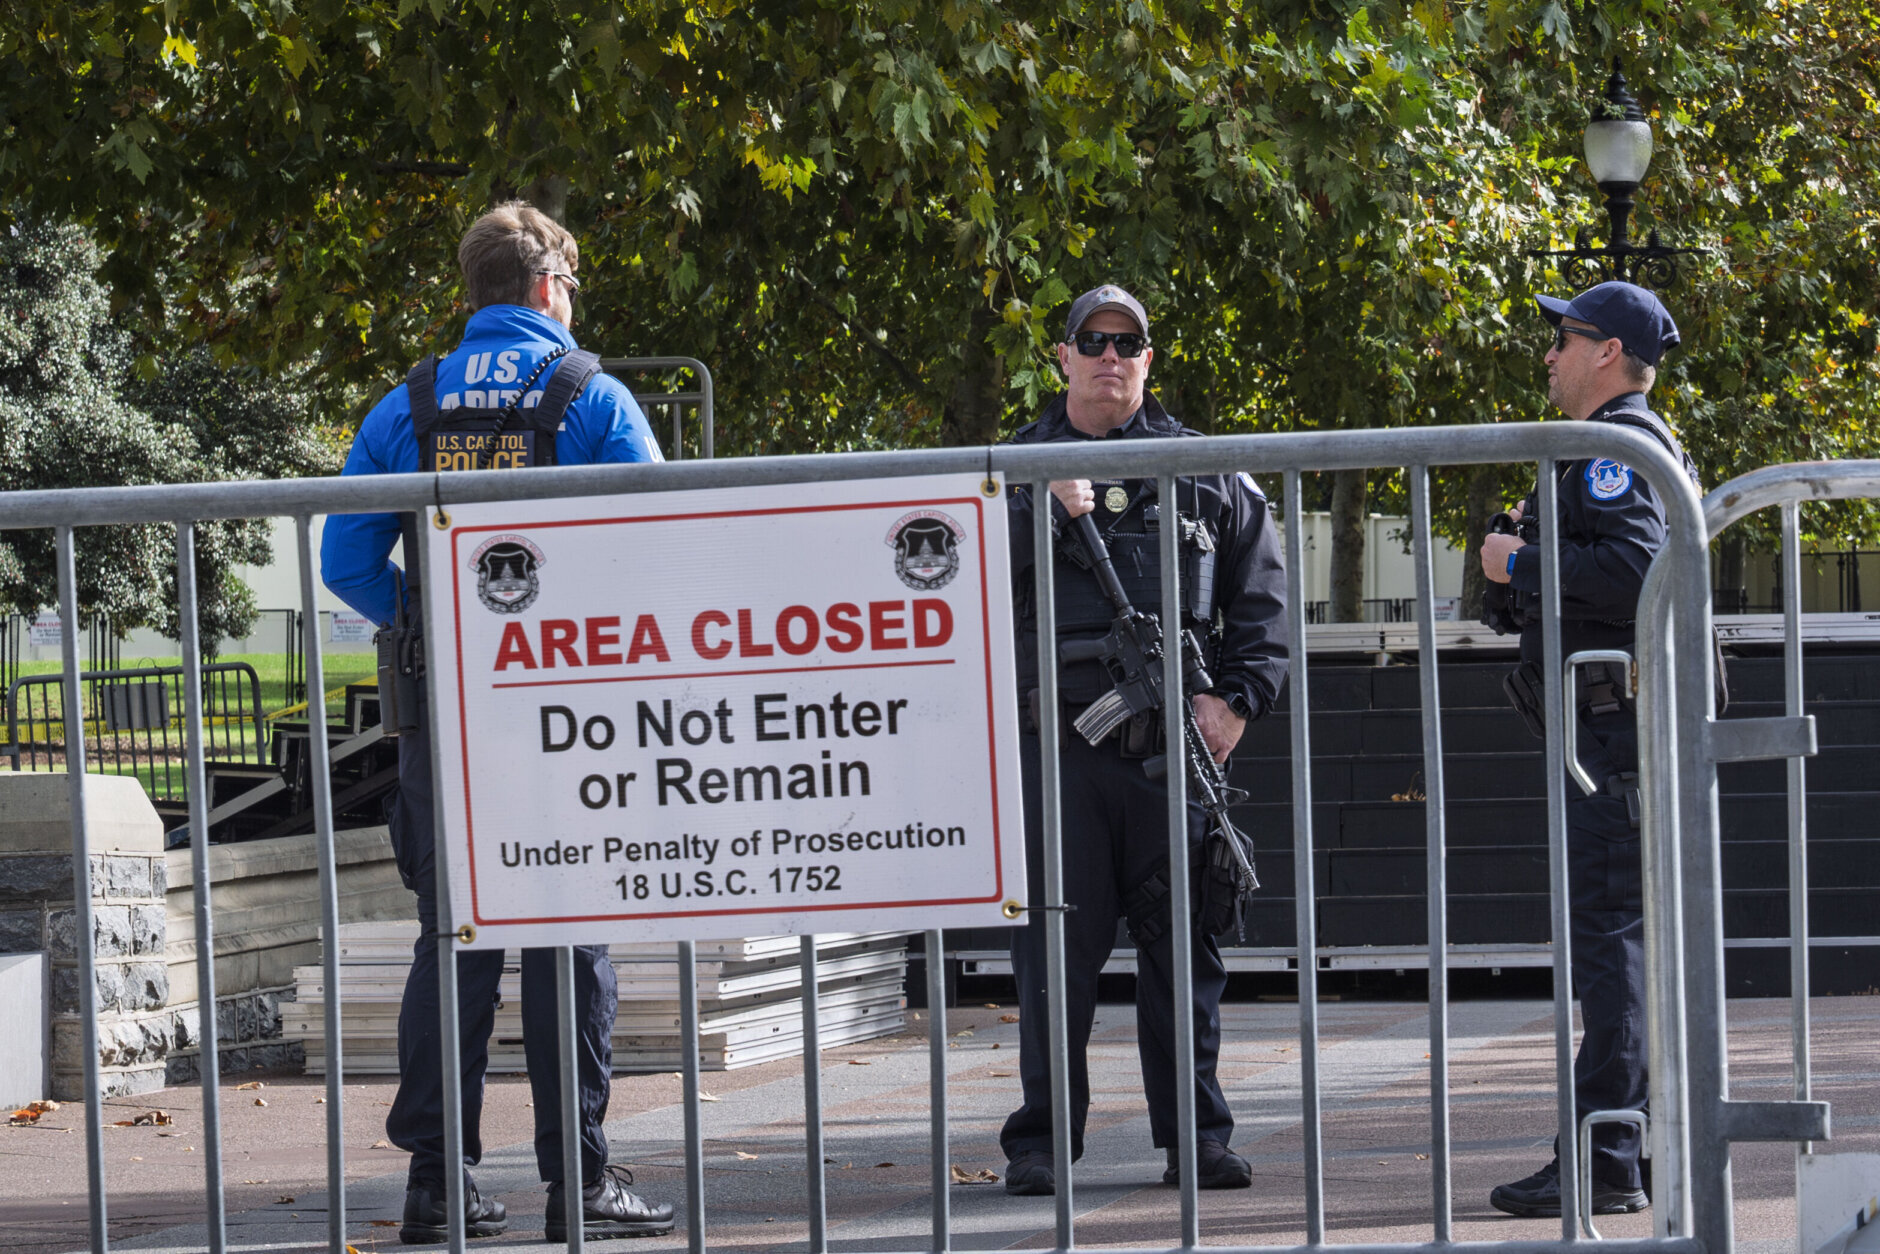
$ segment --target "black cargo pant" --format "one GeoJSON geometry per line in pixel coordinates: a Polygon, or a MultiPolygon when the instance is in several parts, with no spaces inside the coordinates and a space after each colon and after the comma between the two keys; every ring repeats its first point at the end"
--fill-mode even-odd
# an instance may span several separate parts
{"type": "MultiPolygon", "coordinates": [[[[390,1142],[411,1152],[409,1182],[439,1184],[446,1178],[435,876],[433,803],[428,712],[420,705],[418,730],[399,737],[399,793],[391,821],[392,843],[402,879],[416,894],[421,928],[401,1006],[398,1029],[399,1086],[385,1124],[390,1142]]],[[[603,1129],[611,1082],[611,1036],[617,1009],[617,983],[605,946],[583,946],[574,951],[583,1182],[598,1179],[609,1155],[603,1129]]],[[[540,1178],[548,1183],[563,1180],[559,1051],[559,1002],[552,949],[525,949],[521,961],[523,1037],[535,1119],[535,1150],[540,1178]]],[[[471,1166],[481,1158],[480,1121],[488,1053],[505,952],[472,949],[457,954],[464,1157],[471,1166]]]]}
{"type": "MultiPolygon", "coordinates": [[[[1144,774],[1141,761],[1122,758],[1114,735],[1101,746],[1091,747],[1066,724],[1060,741],[1064,899],[1078,908],[1064,915],[1072,1157],[1081,1157],[1090,1096],[1086,1050],[1093,1026],[1099,974],[1112,949],[1131,891],[1168,866],[1167,789],[1144,774]]],[[[1044,915],[1032,913],[1028,925],[1012,932],[1012,953],[1020,1006],[1020,1071],[1024,1103],[1006,1121],[1000,1139],[1008,1160],[1028,1151],[1052,1152],[1052,1102],[1044,915]]],[[[1172,928],[1165,926],[1156,940],[1138,946],[1136,1005],[1138,1047],[1153,1142],[1160,1149],[1178,1142],[1172,928]]],[[[1192,948],[1196,1122],[1199,1139],[1230,1143],[1234,1121],[1215,1074],[1220,1044],[1220,1002],[1227,974],[1215,938],[1195,935],[1192,948]]],[[[1042,842],[1042,798],[1039,736],[1021,737],[1030,905],[1045,905],[1042,842]]],[[[1188,817],[1190,857],[1198,866],[1206,814],[1191,802],[1188,817]]],[[[1175,918],[1191,917],[1183,902],[1175,918]]]]}
{"type": "MultiPolygon", "coordinates": [[[[1648,1098],[1648,1046],[1645,999],[1642,865],[1639,832],[1632,827],[1625,799],[1604,793],[1585,796],[1577,782],[1568,779],[1567,810],[1573,983],[1580,1003],[1583,1033],[1575,1068],[1575,1095],[1579,1119],[1594,1110],[1645,1109],[1648,1098]]],[[[1638,771],[1637,727],[1633,712],[1580,714],[1578,736],[1581,764],[1596,781],[1638,771]]],[[[1592,1173],[1598,1180],[1618,1187],[1639,1188],[1641,1138],[1635,1125],[1611,1124],[1594,1128],[1592,1173]]]]}

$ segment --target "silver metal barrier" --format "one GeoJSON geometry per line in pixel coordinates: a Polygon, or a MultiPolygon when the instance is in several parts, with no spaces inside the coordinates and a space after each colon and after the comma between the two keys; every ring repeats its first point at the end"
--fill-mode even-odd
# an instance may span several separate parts
{"type": "MultiPolygon", "coordinates": [[[[1708,535],[1713,539],[1733,523],[1765,508],[1780,507],[1782,542],[1780,565],[1783,600],[1783,657],[1784,717],[1791,742],[1782,756],[1786,760],[1791,1026],[1792,1102],[1812,1106],[1812,1082],[1809,997],[1810,993],[1806,787],[1806,756],[1813,751],[1812,718],[1803,715],[1800,507],[1806,501],[1880,498],[1880,461],[1846,461],[1789,464],[1761,469],[1733,479],[1711,491],[1702,502],[1708,535]]],[[[1812,1139],[1797,1138],[1800,1155],[1812,1151],[1812,1139]]]]}
{"type": "Polygon", "coordinates": [[[684,405],[693,404],[699,406],[701,425],[699,456],[709,461],[715,454],[715,418],[713,381],[709,369],[698,359],[687,357],[645,357],[641,358],[606,358],[601,361],[601,370],[619,377],[661,371],[684,370],[691,372],[698,381],[697,387],[692,391],[657,393],[634,391],[635,400],[644,407],[667,406],[671,407],[671,439],[672,461],[686,460],[682,418],[684,405]]]}
{"type": "MultiPolygon", "coordinates": [[[[177,523],[187,669],[196,659],[192,541],[197,520],[288,515],[297,521],[310,691],[323,691],[310,537],[313,514],[416,510],[426,515],[452,504],[929,474],[1000,473],[1041,493],[1058,477],[1157,479],[1168,496],[1176,476],[1237,471],[1284,473],[1289,502],[1300,500],[1301,472],[1402,465],[1411,490],[1427,792],[1433,1229],[1429,1243],[1351,1244],[1364,1254],[1476,1248],[1527,1254],[1577,1245],[1581,1186],[1572,1153],[1561,1158],[1562,1221],[1558,1239],[1473,1243],[1452,1242],[1443,755],[1432,587],[1430,466],[1538,461],[1542,512],[1554,517],[1557,462],[1617,456],[1657,486],[1668,510],[1668,538],[1648,578],[1640,615],[1642,830],[1647,882],[1648,1003],[1653,1031],[1655,1238],[1604,1242],[1608,1250],[1686,1254],[1730,1248],[1728,1140],[1825,1136],[1826,1107],[1801,1103],[1732,1103],[1725,1100],[1714,760],[1792,746],[1792,726],[1719,732],[1710,719],[1706,533],[1695,490],[1656,439],[1608,424],[1550,424],[1225,437],[545,469],[525,475],[449,474],[0,494],[0,529],[55,527],[64,621],[76,621],[73,532],[79,526],[161,521],[177,523]],[[1699,769],[1679,771],[1679,745],[1699,769]]],[[[1307,1249],[1325,1245],[1310,759],[1300,528],[1287,528],[1289,618],[1294,636],[1292,766],[1307,1249]]],[[[1548,823],[1553,899],[1558,1130],[1562,1145],[1575,1145],[1564,766],[1570,703],[1548,684],[1548,823]]],[[[1057,1187],[1055,1248],[1075,1247],[1062,916],[1046,914],[1057,1187]]],[[[686,1219],[691,1250],[705,1249],[695,947],[678,945],[685,1108],[686,1219]]],[[[944,975],[929,961],[933,1196],[931,1232],[909,1250],[952,1249],[948,1203],[944,975]]],[[[88,947],[80,946],[92,1248],[107,1248],[95,980],[88,947]]],[[[345,1241],[339,974],[333,945],[327,947],[329,1250],[341,1254],[345,1241]]],[[[1182,1247],[1198,1246],[1192,1003],[1176,997],[1182,1247]]],[[[83,730],[77,719],[75,633],[66,633],[68,742],[72,747],[73,854],[80,936],[91,935],[83,730]]],[[[816,997],[804,1004],[810,1249],[828,1248],[821,1166],[816,997]]],[[[455,962],[439,963],[447,1161],[462,1157],[455,962]]],[[[209,1248],[225,1249],[226,1217],[217,1140],[214,1043],[205,1039],[203,1067],[209,1248]]],[[[1062,900],[1057,719],[1042,719],[1046,897],[1062,900]]],[[[1171,884],[1186,883],[1186,787],[1178,709],[1168,710],[1171,884]]],[[[1049,560],[1039,560],[1036,587],[1043,709],[1056,706],[1055,608],[1049,560]]],[[[338,922],[330,794],[316,804],[323,919],[330,937],[338,922]]],[[[1175,528],[1163,528],[1163,622],[1179,621],[1175,528]]],[[[1556,616],[1560,605],[1560,564],[1551,528],[1542,542],[1544,605],[1556,616]]],[[[197,870],[196,923],[201,953],[211,952],[210,878],[197,870]]],[[[449,1179],[450,1249],[464,1249],[461,1178],[449,1179]]],[[[309,707],[316,780],[323,780],[325,716],[319,704],[309,707]]],[[[1189,928],[1173,928],[1177,980],[1193,970],[1189,928]]],[[[439,840],[440,932],[451,933],[444,842],[439,840]]],[[[200,771],[200,700],[190,698],[191,769],[200,771]]],[[[1035,512],[1037,552],[1048,556],[1053,542],[1044,511],[1035,512]]],[[[1558,635],[1548,636],[1546,673],[1563,674],[1558,635]]],[[[201,855],[202,790],[192,787],[192,821],[201,855]]],[[[1180,655],[1168,650],[1167,690],[1180,691],[1180,655]]],[[[564,1049],[573,1048],[573,997],[564,998],[564,1049]]],[[[804,979],[815,987],[813,938],[804,939],[804,979]]],[[[579,1223],[569,1225],[571,1248],[582,1247],[579,1223]]],[[[212,970],[204,969],[205,1000],[213,995],[212,970]]]]}

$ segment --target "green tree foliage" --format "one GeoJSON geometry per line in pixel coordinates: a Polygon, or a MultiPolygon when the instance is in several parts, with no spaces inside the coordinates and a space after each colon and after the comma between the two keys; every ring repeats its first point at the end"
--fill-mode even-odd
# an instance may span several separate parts
{"type": "MultiPolygon", "coordinates": [[[[170,483],[330,472],[337,468],[331,450],[313,438],[304,397],[284,386],[216,368],[202,348],[143,357],[149,378],[140,376],[133,338],[111,320],[107,292],[97,279],[99,253],[78,228],[0,223],[0,428],[0,491],[170,483]]],[[[178,633],[173,526],[148,525],[80,529],[75,542],[80,614],[105,614],[119,632],[147,625],[173,637],[178,633]]],[[[204,523],[197,528],[196,571],[202,635],[207,640],[246,635],[254,619],[253,597],[233,573],[234,566],[272,560],[266,523],[255,521],[204,523]]],[[[26,613],[58,604],[54,538],[49,530],[13,531],[0,538],[0,605],[26,613]]]]}
{"type": "MultiPolygon", "coordinates": [[[[106,274],[118,299],[205,342],[223,362],[311,366],[324,400],[354,413],[457,325],[453,243],[491,198],[521,192],[563,215],[583,245],[584,339],[609,353],[692,353],[715,368],[724,450],[778,452],[988,440],[1024,421],[1054,382],[1047,350],[1071,294],[1106,278],[1136,289],[1155,316],[1156,386],[1190,423],[1217,432],[1543,419],[1545,324],[1530,299],[1562,281],[1522,252],[1603,224],[1578,140],[1614,56],[1652,117],[1660,145],[1635,226],[1712,248],[1667,295],[1686,334],[1654,397],[1714,482],[1751,464],[1873,452],[1874,316],[1875,16],[1846,0],[1332,0],[1099,0],[1083,5],[947,0],[772,5],[592,0],[309,0],[306,4],[89,0],[0,16],[0,195],[91,224],[111,251],[106,274]]],[[[1441,476],[1442,529],[1463,537],[1531,473],[1514,467],[1441,476]]],[[[1383,471],[1368,486],[1388,507],[1400,485],[1383,471]]]]}

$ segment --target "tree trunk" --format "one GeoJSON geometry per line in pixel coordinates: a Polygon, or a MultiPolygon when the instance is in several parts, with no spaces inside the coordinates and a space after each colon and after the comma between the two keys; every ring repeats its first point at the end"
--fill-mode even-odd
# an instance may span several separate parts
{"type": "Polygon", "coordinates": [[[994,311],[982,305],[975,308],[963,338],[960,369],[943,412],[941,441],[944,446],[953,447],[991,444],[999,440],[1004,382],[1004,362],[986,341],[997,319],[994,311]]]}
{"type": "Polygon", "coordinates": [[[523,190],[521,198],[552,219],[565,225],[565,211],[570,188],[570,180],[564,175],[545,175],[534,180],[523,190]]]}
{"type": "Polygon", "coordinates": [[[1363,469],[1334,471],[1331,516],[1330,618],[1334,622],[1363,622],[1363,575],[1365,560],[1368,472],[1363,469]]]}
{"type": "Polygon", "coordinates": [[[1480,555],[1490,519],[1502,510],[1498,468],[1491,465],[1476,465],[1467,470],[1465,493],[1465,540],[1459,616],[1463,621],[1475,621],[1480,615],[1486,583],[1480,555]]]}
{"type": "Polygon", "coordinates": [[[1719,560],[1714,594],[1718,600],[1713,609],[1718,613],[1738,613],[1747,600],[1746,583],[1747,547],[1745,533],[1741,528],[1732,528],[1721,534],[1718,543],[1719,560]]]}

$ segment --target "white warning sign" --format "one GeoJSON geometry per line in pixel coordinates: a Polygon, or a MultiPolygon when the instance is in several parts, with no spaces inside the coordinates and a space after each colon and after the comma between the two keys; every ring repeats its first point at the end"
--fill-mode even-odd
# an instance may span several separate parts
{"type": "Polygon", "coordinates": [[[427,525],[427,655],[432,674],[454,922],[475,927],[474,947],[586,944],[770,933],[1008,925],[1003,904],[1026,899],[1005,506],[978,475],[451,506],[447,530],[427,525]]]}

